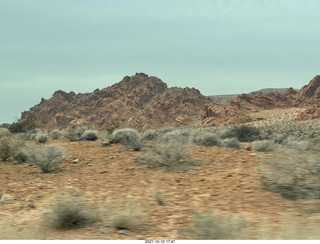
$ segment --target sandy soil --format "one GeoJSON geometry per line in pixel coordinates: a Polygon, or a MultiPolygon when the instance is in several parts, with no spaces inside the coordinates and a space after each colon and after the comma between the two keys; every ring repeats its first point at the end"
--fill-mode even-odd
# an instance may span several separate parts
{"type": "Polygon", "coordinates": [[[258,234],[261,228],[261,222],[267,222],[277,226],[283,219],[289,218],[306,225],[311,219],[320,224],[319,214],[311,214],[305,207],[269,192],[262,190],[258,168],[263,165],[265,157],[272,157],[272,154],[222,148],[218,147],[196,147],[192,149],[194,159],[204,161],[204,165],[192,170],[163,173],[161,170],[138,164],[136,158],[139,152],[124,149],[122,145],[112,145],[108,147],[102,147],[99,141],[95,142],[82,141],[72,142],[64,140],[49,141],[45,144],[56,144],[66,148],[68,157],[61,165],[62,171],[44,174],[37,167],[11,162],[0,162],[0,192],[2,196],[0,204],[0,239],[190,239],[180,228],[192,225],[192,217],[191,208],[200,211],[212,211],[223,214],[228,213],[245,216],[248,222],[248,226],[245,230],[251,240],[260,238],[258,234]],[[68,230],[58,230],[50,229],[46,224],[44,213],[48,212],[54,196],[58,193],[72,189],[79,190],[87,201],[93,205],[100,219],[98,223],[83,228],[68,230]],[[142,229],[130,229],[130,236],[118,233],[119,230],[108,225],[108,219],[113,213],[113,209],[122,204],[129,204],[131,209],[142,209],[144,225],[142,229]],[[155,197],[157,193],[163,195],[165,205],[159,205],[155,197]]]}

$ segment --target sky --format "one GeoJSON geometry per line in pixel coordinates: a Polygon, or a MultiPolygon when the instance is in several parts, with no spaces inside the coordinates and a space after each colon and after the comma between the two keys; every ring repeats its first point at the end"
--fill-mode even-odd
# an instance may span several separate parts
{"type": "Polygon", "coordinates": [[[138,72],[158,77],[171,87],[195,87],[204,95],[234,94],[245,93],[264,88],[300,88],[320,73],[320,41],[319,0],[86,0],[0,0],[0,123],[11,123],[19,118],[22,112],[39,103],[42,97],[48,100],[56,90],[71,91],[78,93],[91,92],[97,88],[102,89],[120,81],[127,75],[131,76],[138,72]]]}

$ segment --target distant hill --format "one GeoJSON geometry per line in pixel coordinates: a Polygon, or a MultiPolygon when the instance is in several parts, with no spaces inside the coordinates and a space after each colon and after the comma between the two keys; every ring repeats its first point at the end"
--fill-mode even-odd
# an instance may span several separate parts
{"type": "Polygon", "coordinates": [[[82,125],[89,125],[94,129],[105,130],[112,121],[116,121],[122,127],[129,127],[137,129],[145,129],[188,125],[200,122],[202,117],[205,112],[205,105],[211,101],[208,97],[203,96],[200,91],[194,88],[180,88],[176,87],[168,88],[166,83],[156,77],[147,75],[143,73],[138,73],[132,77],[126,76],[119,82],[109,87],[101,89],[96,89],[93,93],[76,94],[73,92],[67,93],[60,90],[55,92],[50,99],[42,99],[39,104],[22,113],[22,120],[29,117],[34,117],[40,127],[46,129],[52,129],[56,128],[61,129],[73,128],[82,125]]]}
{"type": "MultiPolygon", "coordinates": [[[[227,94],[225,95],[217,95],[207,96],[210,98],[219,103],[221,103],[225,104],[229,102],[232,99],[242,94],[227,94]]],[[[249,93],[248,95],[255,95],[268,93],[275,92],[280,92],[278,93],[283,94],[290,88],[263,88],[265,89],[260,89],[260,90],[249,93]]],[[[293,90],[297,90],[299,89],[295,89],[293,90]]]]}

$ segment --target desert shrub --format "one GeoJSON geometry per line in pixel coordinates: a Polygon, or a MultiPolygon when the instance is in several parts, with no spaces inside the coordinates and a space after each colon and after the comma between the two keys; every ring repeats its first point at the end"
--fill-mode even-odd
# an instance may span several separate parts
{"type": "Polygon", "coordinates": [[[58,196],[51,205],[51,211],[44,214],[45,222],[49,224],[50,227],[60,229],[71,229],[83,227],[92,224],[98,220],[92,208],[84,201],[79,193],[71,191],[69,193],[58,196]]]}
{"type": "Polygon", "coordinates": [[[284,218],[280,220],[280,224],[276,225],[273,222],[265,220],[261,221],[259,225],[259,229],[257,239],[260,240],[320,240],[320,235],[317,226],[319,225],[313,220],[308,219],[307,223],[299,223],[293,216],[289,216],[284,218]]]}
{"type": "Polygon", "coordinates": [[[26,118],[26,119],[18,121],[19,122],[12,123],[9,127],[10,132],[15,133],[19,133],[28,131],[37,128],[37,124],[35,119],[33,118],[26,118]]]}
{"type": "Polygon", "coordinates": [[[306,151],[308,148],[310,144],[310,142],[308,141],[299,141],[297,140],[293,137],[288,137],[282,144],[291,149],[297,150],[300,151],[306,151]]]}
{"type": "Polygon", "coordinates": [[[82,134],[86,131],[90,129],[89,126],[84,125],[76,127],[74,131],[77,137],[80,138],[81,138],[82,134]]]}
{"type": "Polygon", "coordinates": [[[252,142],[252,149],[255,151],[268,152],[273,150],[274,146],[274,141],[272,140],[263,140],[259,141],[256,141],[252,142]]]}
{"type": "Polygon", "coordinates": [[[49,134],[52,140],[60,139],[58,138],[62,135],[60,131],[56,129],[57,130],[52,130],[49,134]]]}
{"type": "Polygon", "coordinates": [[[220,145],[223,147],[236,149],[240,149],[240,143],[238,139],[236,138],[226,138],[222,140],[221,139],[220,145]]]}
{"type": "Polygon", "coordinates": [[[72,141],[77,141],[82,139],[81,137],[84,132],[90,129],[89,128],[88,126],[79,126],[73,130],[66,131],[64,134],[64,137],[69,140],[72,141]]]}
{"type": "Polygon", "coordinates": [[[310,153],[296,152],[292,150],[287,150],[281,154],[273,155],[272,159],[266,161],[265,165],[260,168],[260,171],[265,175],[261,178],[263,189],[271,191],[291,200],[297,200],[320,199],[320,170],[319,153],[317,152],[310,153]]]}
{"type": "Polygon", "coordinates": [[[67,139],[71,141],[77,141],[81,139],[79,138],[74,130],[68,130],[70,131],[65,131],[63,134],[63,136],[67,139]]]}
{"type": "Polygon", "coordinates": [[[238,125],[234,126],[225,132],[224,137],[227,138],[236,138],[241,142],[250,142],[256,140],[254,139],[259,139],[260,134],[260,130],[258,128],[250,126],[244,125],[238,125]]]}
{"type": "Polygon", "coordinates": [[[110,143],[121,143],[127,147],[127,148],[131,148],[137,151],[141,150],[142,146],[140,138],[139,132],[135,130],[130,128],[125,128],[127,129],[122,129],[116,130],[109,136],[110,143]]]}
{"type": "Polygon", "coordinates": [[[193,136],[193,142],[197,145],[203,146],[207,146],[220,145],[220,141],[221,139],[214,133],[210,132],[198,131],[199,132],[195,132],[193,136]]]}
{"type": "Polygon", "coordinates": [[[140,136],[141,137],[141,141],[148,141],[152,140],[158,136],[158,134],[156,130],[145,130],[147,131],[143,131],[140,136]]]}
{"type": "Polygon", "coordinates": [[[95,141],[97,140],[99,135],[98,131],[94,130],[87,130],[83,132],[81,136],[81,139],[91,141],[95,141]]]}
{"type": "Polygon", "coordinates": [[[208,212],[203,213],[193,210],[192,212],[194,216],[193,219],[193,226],[184,230],[189,233],[193,239],[202,240],[227,240],[242,239],[241,234],[242,229],[246,226],[246,221],[244,217],[240,217],[236,219],[235,217],[230,214],[226,215],[216,214],[208,212]]]}
{"type": "Polygon", "coordinates": [[[192,160],[189,152],[191,148],[192,142],[192,138],[184,136],[180,134],[174,133],[166,133],[158,138],[154,144],[154,145],[148,147],[145,151],[140,154],[137,161],[141,164],[149,165],[163,168],[168,171],[178,168],[186,168],[194,166],[199,163],[192,160]]]}
{"type": "Polygon", "coordinates": [[[45,143],[48,139],[48,138],[47,134],[40,133],[35,136],[35,140],[39,143],[45,143]]]}
{"type": "Polygon", "coordinates": [[[29,144],[25,147],[24,152],[27,158],[27,162],[28,162],[38,167],[42,170],[43,173],[46,173],[54,171],[58,169],[58,164],[62,162],[65,158],[65,149],[62,147],[55,145],[47,145],[43,147],[37,147],[34,145],[29,144]]]}
{"type": "Polygon", "coordinates": [[[27,161],[27,155],[28,147],[25,142],[26,140],[23,133],[21,136],[17,135],[11,146],[11,155],[16,162],[22,163],[27,161]]]}
{"type": "Polygon", "coordinates": [[[145,225],[146,217],[143,211],[143,209],[139,202],[135,201],[129,198],[126,202],[122,201],[118,201],[113,203],[110,207],[108,213],[108,219],[109,225],[118,229],[128,229],[126,230],[135,229],[142,229],[145,225]]]}
{"type": "Polygon", "coordinates": [[[0,128],[0,138],[9,136],[10,135],[10,131],[6,128],[0,128]]]}
{"type": "Polygon", "coordinates": [[[120,122],[117,120],[114,119],[112,120],[111,121],[106,127],[106,130],[108,134],[112,134],[115,130],[120,128],[120,122]]]}
{"type": "Polygon", "coordinates": [[[6,161],[9,158],[11,154],[11,143],[9,138],[7,137],[4,137],[0,138],[0,158],[2,161],[6,161]]]}

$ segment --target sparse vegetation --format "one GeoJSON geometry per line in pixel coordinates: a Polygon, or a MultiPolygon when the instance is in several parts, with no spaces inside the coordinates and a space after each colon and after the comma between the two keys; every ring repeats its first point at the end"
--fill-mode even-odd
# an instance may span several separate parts
{"type": "Polygon", "coordinates": [[[26,131],[32,130],[37,128],[37,126],[36,119],[34,118],[28,117],[30,118],[27,118],[11,124],[9,127],[10,132],[15,133],[28,132],[26,131]]]}
{"type": "Polygon", "coordinates": [[[148,147],[145,152],[143,152],[139,155],[138,160],[139,163],[163,168],[167,171],[179,168],[183,168],[185,169],[199,164],[199,162],[196,162],[191,159],[190,152],[192,140],[189,136],[185,136],[181,134],[174,132],[170,132],[172,133],[167,133],[159,137],[153,145],[148,147]]]}
{"type": "Polygon", "coordinates": [[[273,140],[262,140],[260,141],[256,141],[252,142],[252,149],[255,151],[268,152],[273,150],[274,146],[274,144],[275,144],[273,140]]]}
{"type": "Polygon", "coordinates": [[[129,199],[126,203],[122,202],[114,204],[110,209],[110,213],[108,215],[109,225],[118,229],[124,229],[128,230],[137,229],[142,229],[145,225],[146,227],[146,217],[144,213],[143,214],[143,209],[141,205],[136,201],[129,199]]]}
{"type": "Polygon", "coordinates": [[[227,148],[238,149],[240,148],[240,143],[238,139],[236,138],[224,138],[226,139],[221,140],[220,145],[227,148]]]}
{"type": "Polygon", "coordinates": [[[44,216],[45,218],[45,222],[49,224],[49,227],[60,229],[67,229],[80,228],[92,224],[98,220],[94,213],[93,209],[87,204],[84,201],[78,193],[71,190],[67,193],[61,195],[56,198],[51,206],[51,212],[46,213],[44,216]]]}
{"type": "Polygon", "coordinates": [[[109,145],[113,143],[121,143],[127,147],[133,149],[137,151],[141,150],[142,146],[142,145],[139,132],[135,130],[130,128],[125,128],[127,129],[122,129],[116,130],[110,135],[105,139],[103,145],[109,145]]]}
{"type": "Polygon", "coordinates": [[[266,175],[262,179],[264,189],[274,192],[290,200],[299,200],[320,199],[320,173],[319,154],[318,152],[308,153],[296,152],[288,149],[280,154],[275,155],[259,170],[266,175]]]}
{"type": "Polygon", "coordinates": [[[62,147],[55,145],[47,145],[43,147],[37,147],[34,145],[29,144],[24,148],[24,152],[26,156],[28,162],[38,167],[42,170],[43,173],[48,173],[54,171],[58,169],[58,164],[62,162],[65,158],[65,149],[62,147]]]}
{"type": "Polygon", "coordinates": [[[91,141],[95,141],[97,140],[99,136],[99,132],[95,130],[87,130],[83,132],[81,136],[81,139],[91,141]]]}
{"type": "Polygon", "coordinates": [[[6,161],[11,155],[11,143],[9,138],[7,137],[0,137],[0,158],[2,161],[6,161]]]}
{"type": "Polygon", "coordinates": [[[260,131],[258,128],[252,126],[242,125],[235,125],[237,126],[233,126],[231,129],[227,130],[225,134],[224,135],[225,138],[236,138],[241,142],[251,142],[257,139],[259,139],[260,131]]]}
{"type": "Polygon", "coordinates": [[[43,133],[40,133],[35,136],[35,140],[39,143],[45,143],[48,139],[48,135],[43,133]]]}
{"type": "Polygon", "coordinates": [[[230,214],[226,215],[217,214],[208,212],[203,213],[193,210],[192,212],[194,216],[193,221],[193,226],[185,230],[190,234],[193,239],[200,240],[231,240],[242,239],[241,233],[242,229],[246,226],[246,221],[244,217],[240,217],[236,219],[235,217],[230,214]]]}
{"type": "Polygon", "coordinates": [[[215,134],[211,132],[197,131],[199,132],[195,132],[193,138],[193,142],[197,145],[203,146],[207,146],[220,145],[220,141],[221,139],[215,134]]]}
{"type": "Polygon", "coordinates": [[[54,140],[59,139],[62,134],[59,130],[52,130],[49,134],[52,140],[54,140]]]}

